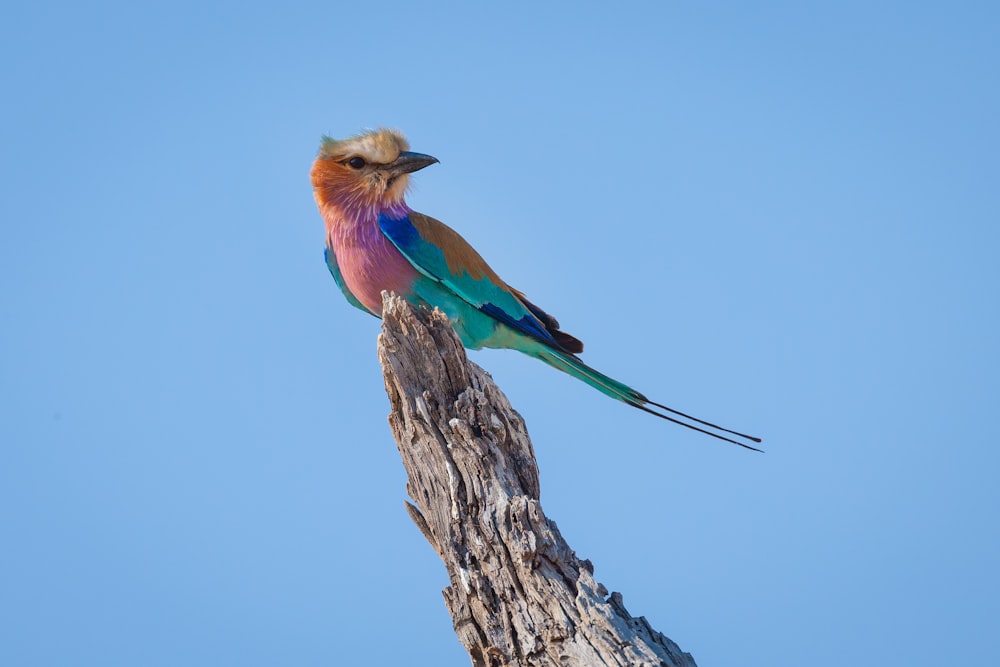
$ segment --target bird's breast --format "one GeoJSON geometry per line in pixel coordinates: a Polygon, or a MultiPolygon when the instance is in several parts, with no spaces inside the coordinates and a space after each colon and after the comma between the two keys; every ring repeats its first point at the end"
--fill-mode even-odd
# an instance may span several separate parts
{"type": "Polygon", "coordinates": [[[391,291],[404,296],[409,294],[419,273],[379,229],[376,221],[369,224],[360,224],[335,229],[329,234],[328,241],[336,256],[339,267],[346,286],[365,307],[378,316],[382,311],[382,291],[391,291]]]}

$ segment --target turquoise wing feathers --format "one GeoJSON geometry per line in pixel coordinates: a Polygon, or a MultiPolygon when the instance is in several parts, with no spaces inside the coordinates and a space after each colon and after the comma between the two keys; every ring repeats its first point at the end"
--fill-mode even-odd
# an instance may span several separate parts
{"type": "Polygon", "coordinates": [[[532,304],[528,304],[493,271],[476,251],[456,232],[433,218],[417,213],[411,213],[401,218],[393,218],[383,215],[379,218],[379,225],[382,232],[418,271],[427,278],[443,285],[448,291],[481,312],[517,331],[558,349],[563,349],[546,325],[556,321],[532,304]]]}

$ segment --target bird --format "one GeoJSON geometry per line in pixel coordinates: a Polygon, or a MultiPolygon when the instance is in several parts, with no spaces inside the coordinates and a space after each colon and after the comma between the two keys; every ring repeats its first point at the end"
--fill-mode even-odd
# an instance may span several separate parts
{"type": "Polygon", "coordinates": [[[579,357],[584,345],[578,338],[561,330],[557,320],[503,280],[459,233],[432,217],[412,210],[405,202],[410,174],[439,162],[434,156],[410,151],[410,144],[402,132],[382,127],[339,140],[324,135],[310,173],[314,197],[325,226],[325,260],[329,271],[350,305],[381,318],[383,291],[394,292],[415,306],[439,309],[446,315],[465,347],[470,349],[501,348],[517,350],[543,362],[632,407],[712,437],[758,452],[762,439],[722,427],[651,400],[637,390],[586,365],[579,357]]]}

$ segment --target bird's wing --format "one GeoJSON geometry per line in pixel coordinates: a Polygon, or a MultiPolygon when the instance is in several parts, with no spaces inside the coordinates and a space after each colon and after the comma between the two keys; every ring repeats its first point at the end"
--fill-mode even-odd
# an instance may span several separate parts
{"type": "Polygon", "coordinates": [[[491,268],[472,246],[455,231],[433,218],[415,212],[396,220],[384,215],[379,218],[379,226],[383,233],[421,274],[444,285],[453,293],[474,307],[516,330],[555,348],[572,352],[582,350],[582,345],[575,338],[559,331],[556,320],[527,300],[518,292],[507,285],[491,268]]]}
{"type": "Polygon", "coordinates": [[[327,266],[336,283],[344,294],[350,304],[360,309],[369,314],[373,315],[355,296],[348,288],[345,283],[334,252],[329,246],[324,249],[324,255],[327,266]]]}

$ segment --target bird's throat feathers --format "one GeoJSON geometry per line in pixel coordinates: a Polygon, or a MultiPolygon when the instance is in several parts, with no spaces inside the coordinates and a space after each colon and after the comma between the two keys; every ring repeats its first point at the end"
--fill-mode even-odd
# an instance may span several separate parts
{"type": "Polygon", "coordinates": [[[403,200],[391,203],[359,201],[350,198],[330,197],[322,197],[318,189],[315,194],[325,225],[328,244],[333,247],[332,239],[336,236],[365,236],[371,234],[378,234],[378,220],[381,214],[393,219],[402,219],[412,212],[403,200]]]}

